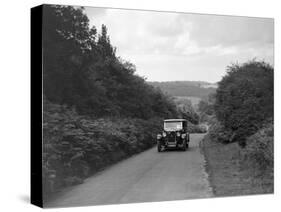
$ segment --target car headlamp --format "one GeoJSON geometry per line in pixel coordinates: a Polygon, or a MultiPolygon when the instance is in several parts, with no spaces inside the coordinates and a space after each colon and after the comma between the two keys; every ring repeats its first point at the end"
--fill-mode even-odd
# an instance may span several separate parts
{"type": "Polygon", "coordinates": [[[182,134],[181,137],[184,138],[186,137],[186,134],[182,134]]]}
{"type": "Polygon", "coordinates": [[[175,134],[179,137],[180,136],[180,132],[178,132],[175,134]]]}
{"type": "Polygon", "coordinates": [[[166,132],[163,132],[162,135],[164,137],[166,137],[167,133],[166,135],[166,132]]]}
{"type": "Polygon", "coordinates": [[[162,135],[161,134],[157,134],[157,139],[161,139],[162,135]]]}

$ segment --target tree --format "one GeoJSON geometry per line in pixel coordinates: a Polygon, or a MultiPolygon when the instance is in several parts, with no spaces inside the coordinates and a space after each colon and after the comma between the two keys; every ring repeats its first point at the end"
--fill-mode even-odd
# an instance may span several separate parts
{"type": "Polygon", "coordinates": [[[102,23],[101,33],[98,38],[97,44],[98,46],[100,55],[105,59],[107,57],[115,57],[116,48],[115,48],[111,45],[109,36],[107,34],[107,27],[103,24],[102,23]]]}
{"type": "Polygon", "coordinates": [[[228,67],[228,72],[219,83],[216,95],[215,108],[215,112],[218,119],[226,129],[232,131],[236,139],[242,141],[248,136],[254,133],[262,126],[264,122],[273,117],[273,68],[268,64],[264,62],[253,61],[242,64],[234,64],[228,67]]]}
{"type": "Polygon", "coordinates": [[[147,84],[144,78],[135,74],[136,70],[135,65],[115,55],[116,48],[112,46],[107,30],[106,26],[102,25],[100,34],[97,34],[95,27],[89,28],[89,20],[85,14],[83,8],[77,8],[62,6],[45,6],[44,15],[44,35],[43,39],[44,75],[44,94],[48,100],[54,103],[65,104],[69,106],[74,106],[79,114],[90,115],[98,117],[110,116],[123,117],[130,117],[146,119],[153,117],[168,117],[175,116],[176,112],[175,105],[160,91],[147,84]]]}
{"type": "Polygon", "coordinates": [[[85,70],[85,62],[88,52],[95,48],[96,31],[95,27],[89,28],[89,20],[83,11],[83,8],[74,9],[73,7],[57,6],[52,6],[46,5],[44,7],[43,28],[44,32],[43,41],[43,61],[44,71],[43,75],[44,81],[44,92],[47,98],[55,102],[61,103],[65,103],[72,105],[81,99],[81,93],[84,93],[88,84],[87,82],[85,70]]]}
{"type": "Polygon", "coordinates": [[[177,104],[178,115],[179,117],[187,120],[193,124],[197,125],[198,123],[199,125],[199,117],[193,106],[191,101],[189,99],[185,99],[175,98],[175,100],[177,104]]]}

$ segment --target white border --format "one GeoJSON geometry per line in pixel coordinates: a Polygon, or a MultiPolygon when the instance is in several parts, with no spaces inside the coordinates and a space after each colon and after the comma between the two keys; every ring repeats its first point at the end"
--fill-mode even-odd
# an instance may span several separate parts
{"type": "MultiPolygon", "coordinates": [[[[265,17],[271,17],[275,18],[275,59],[280,58],[280,26],[281,18],[280,7],[277,0],[258,0],[254,1],[236,0],[214,0],[210,1],[204,0],[169,0],[171,1],[149,0],[136,1],[128,0],[82,0],[47,0],[43,1],[33,0],[25,1],[17,0],[1,1],[1,11],[0,15],[1,25],[1,72],[0,81],[1,102],[0,115],[1,119],[0,123],[1,141],[0,161],[1,165],[0,194],[0,211],[38,211],[38,208],[27,203],[29,196],[29,173],[30,167],[29,163],[30,151],[30,59],[30,16],[29,12],[31,7],[44,3],[63,4],[75,5],[125,8],[185,12],[248,16],[265,17]]],[[[72,211],[75,210],[90,211],[94,210],[105,211],[161,211],[165,212],[172,211],[254,211],[275,211],[278,205],[278,199],[280,199],[280,170],[275,165],[275,188],[275,195],[268,195],[211,199],[178,201],[155,203],[150,203],[104,206],[61,209],[54,209],[55,211],[68,210],[72,211]]],[[[280,159],[280,109],[277,108],[280,104],[280,99],[277,94],[281,90],[280,75],[280,62],[275,60],[275,156],[275,164],[279,165],[280,159]]]]}

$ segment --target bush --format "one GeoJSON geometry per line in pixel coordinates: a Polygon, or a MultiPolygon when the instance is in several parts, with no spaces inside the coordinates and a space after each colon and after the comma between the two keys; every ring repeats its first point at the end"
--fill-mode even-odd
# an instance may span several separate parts
{"type": "Polygon", "coordinates": [[[216,116],[217,118],[226,130],[235,133],[235,140],[243,142],[249,136],[254,134],[262,125],[267,119],[273,117],[273,68],[268,64],[264,62],[251,61],[243,64],[236,64],[229,66],[227,74],[219,83],[216,95],[215,110],[216,116]]]}
{"type": "Polygon", "coordinates": [[[211,139],[212,140],[216,142],[223,143],[227,144],[235,141],[236,133],[231,131],[227,129],[214,117],[211,118],[213,119],[210,119],[209,135],[211,139]]]}
{"type": "Polygon", "coordinates": [[[199,116],[195,110],[192,104],[191,100],[183,98],[175,97],[174,96],[174,101],[177,106],[178,116],[179,117],[187,120],[191,123],[196,125],[199,124],[199,116]]]}
{"type": "Polygon", "coordinates": [[[207,131],[207,127],[204,125],[197,125],[190,123],[189,123],[187,127],[188,132],[191,133],[206,133],[207,131]]]}
{"type": "Polygon", "coordinates": [[[264,172],[269,169],[273,174],[273,161],[274,157],[273,148],[273,135],[274,133],[273,124],[268,124],[263,128],[258,131],[258,132],[251,136],[247,139],[247,145],[245,149],[243,151],[243,162],[247,161],[251,166],[256,167],[262,172],[264,172]]]}
{"type": "Polygon", "coordinates": [[[209,94],[208,98],[204,99],[201,99],[198,105],[199,118],[200,122],[204,122],[210,124],[212,120],[215,115],[214,111],[215,95],[217,93],[212,93],[210,94],[209,94]]]}
{"type": "Polygon", "coordinates": [[[147,149],[154,145],[155,134],[161,129],[162,121],[156,118],[148,120],[124,118],[101,118],[97,119],[86,116],[82,116],[77,114],[75,109],[51,103],[46,100],[44,102],[44,111],[43,134],[44,138],[43,149],[43,168],[44,192],[51,193],[63,187],[82,183],[85,178],[91,174],[96,172],[108,165],[125,158],[129,156],[147,149]]]}

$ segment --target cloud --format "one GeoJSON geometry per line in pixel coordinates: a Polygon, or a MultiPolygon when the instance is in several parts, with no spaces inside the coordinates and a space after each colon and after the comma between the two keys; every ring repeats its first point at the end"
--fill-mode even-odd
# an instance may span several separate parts
{"type": "Polygon", "coordinates": [[[171,13],[114,9],[86,8],[86,12],[91,22],[99,29],[103,23],[108,27],[108,31],[112,44],[117,47],[117,54],[123,58],[132,62],[137,66],[137,73],[146,77],[150,80],[197,80],[218,81],[225,72],[225,67],[232,62],[243,62],[253,58],[264,59],[273,65],[273,51],[274,39],[273,30],[274,26],[273,19],[240,17],[232,16],[207,15],[176,13],[171,13]]]}
{"type": "Polygon", "coordinates": [[[106,8],[94,7],[84,7],[85,9],[85,11],[87,15],[91,22],[93,22],[92,24],[94,24],[94,20],[96,18],[104,17],[106,14],[107,10],[106,8]]]}
{"type": "Polygon", "coordinates": [[[207,15],[194,15],[192,21],[191,39],[195,39],[199,41],[200,45],[204,45],[211,46],[221,44],[219,45],[227,46],[251,44],[254,45],[262,43],[273,43],[273,20],[274,19],[241,17],[231,16],[207,15]]]}

